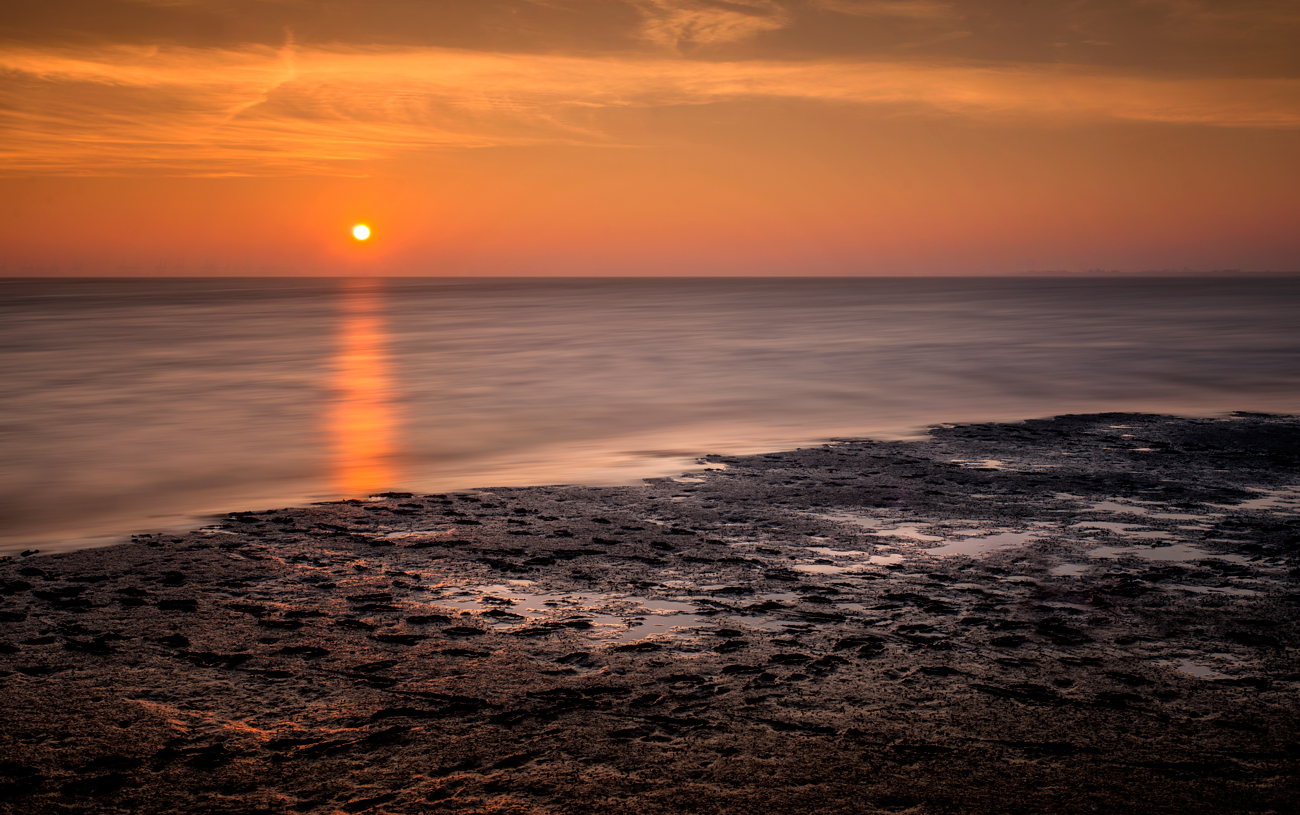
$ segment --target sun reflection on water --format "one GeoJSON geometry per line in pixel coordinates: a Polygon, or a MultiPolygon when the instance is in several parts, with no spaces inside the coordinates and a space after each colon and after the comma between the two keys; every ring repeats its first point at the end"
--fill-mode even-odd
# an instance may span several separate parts
{"type": "Polygon", "coordinates": [[[391,391],[386,327],[383,316],[383,282],[369,278],[344,281],[341,295],[338,348],[335,364],[335,393],[331,437],[335,452],[333,475],[336,490],[344,495],[364,498],[397,482],[393,458],[395,417],[391,391]]]}

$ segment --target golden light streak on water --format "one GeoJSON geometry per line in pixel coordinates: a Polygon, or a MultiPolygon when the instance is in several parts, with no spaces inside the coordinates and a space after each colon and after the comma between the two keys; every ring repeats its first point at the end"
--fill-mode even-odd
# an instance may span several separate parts
{"type": "Polygon", "coordinates": [[[333,479],[338,492],[349,497],[365,498],[396,483],[394,459],[395,414],[391,389],[386,326],[383,315],[383,281],[370,279],[356,279],[343,282],[335,373],[335,401],[330,431],[335,453],[333,479]]]}

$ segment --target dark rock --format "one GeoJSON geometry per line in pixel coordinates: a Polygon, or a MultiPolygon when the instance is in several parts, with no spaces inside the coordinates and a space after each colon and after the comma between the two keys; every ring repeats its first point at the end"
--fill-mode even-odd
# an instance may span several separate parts
{"type": "Polygon", "coordinates": [[[963,672],[950,666],[942,665],[932,665],[930,666],[922,666],[918,669],[920,673],[931,676],[938,676],[943,677],[963,674],[963,672]]]}
{"type": "Polygon", "coordinates": [[[418,615],[405,617],[405,621],[409,624],[421,625],[428,624],[443,624],[451,622],[452,618],[446,615],[440,614],[433,614],[429,615],[418,615]]]}
{"type": "Polygon", "coordinates": [[[1229,641],[1242,645],[1261,648],[1281,648],[1281,642],[1277,637],[1267,634],[1240,630],[1227,632],[1226,637],[1229,641]]]}
{"type": "Polygon", "coordinates": [[[252,655],[244,653],[236,653],[226,654],[202,651],[180,651],[179,655],[191,662],[204,668],[219,667],[224,667],[228,668],[235,667],[250,659],[252,655]]]}
{"type": "Polygon", "coordinates": [[[376,626],[365,621],[353,618],[342,618],[335,621],[335,626],[344,628],[348,628],[362,630],[373,630],[376,626]]]}
{"type": "Polygon", "coordinates": [[[1028,703],[1054,703],[1060,700],[1060,694],[1053,688],[1032,683],[1017,683],[1006,686],[993,686],[982,684],[971,684],[972,688],[981,692],[1000,697],[1028,703]]]}
{"type": "Polygon", "coordinates": [[[296,630],[303,627],[304,623],[299,620],[294,619],[272,618],[263,618],[257,620],[257,626],[265,628],[287,630],[296,630]]]}
{"type": "Polygon", "coordinates": [[[193,613],[197,611],[197,600],[193,599],[164,599],[158,601],[157,606],[160,610],[180,611],[187,613],[193,613]]]}
{"type": "Polygon", "coordinates": [[[394,793],[385,793],[380,795],[367,798],[350,801],[342,805],[343,811],[347,813],[360,813],[390,802],[396,799],[398,795],[394,793]]]}
{"type": "Polygon", "coordinates": [[[9,596],[30,590],[33,585],[23,580],[0,580],[0,595],[9,596]]]}
{"type": "Polygon", "coordinates": [[[62,788],[62,794],[66,797],[85,797],[92,796],[97,797],[107,795],[117,791],[127,784],[130,779],[128,775],[118,772],[114,772],[107,775],[76,779],[66,782],[62,788]]]}
{"type": "Polygon", "coordinates": [[[313,646],[291,646],[280,649],[279,653],[291,656],[300,656],[309,659],[314,659],[326,656],[330,653],[329,649],[313,646]]]}
{"type": "Polygon", "coordinates": [[[991,645],[1001,648],[1014,648],[1019,647],[1028,641],[1027,637],[1020,635],[1013,634],[994,638],[989,641],[991,645]]]}
{"type": "Polygon", "coordinates": [[[801,665],[810,662],[813,658],[809,655],[797,653],[780,653],[774,655],[769,659],[769,663],[781,665],[801,665]]]}
{"type": "Polygon", "coordinates": [[[626,644],[615,647],[611,650],[618,652],[649,652],[662,650],[663,646],[660,643],[647,641],[641,641],[626,644]]]}
{"type": "MultiPolygon", "coordinates": [[[[390,634],[382,633],[371,636],[376,641],[390,644],[413,645],[428,638],[424,635],[410,634],[390,634]]],[[[443,632],[447,633],[452,629],[448,629],[443,632]]]]}
{"type": "Polygon", "coordinates": [[[106,770],[131,770],[136,769],[143,765],[143,759],[119,755],[105,755],[93,759],[80,767],[78,772],[96,772],[106,770]]]}

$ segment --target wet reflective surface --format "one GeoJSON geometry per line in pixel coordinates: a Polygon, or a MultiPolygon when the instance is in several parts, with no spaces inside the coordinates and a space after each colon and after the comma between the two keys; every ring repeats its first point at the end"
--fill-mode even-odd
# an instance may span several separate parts
{"type": "Polygon", "coordinates": [[[337,377],[333,396],[330,438],[334,451],[334,490],[343,495],[369,495],[397,482],[398,477],[394,466],[398,426],[394,400],[397,390],[394,386],[387,347],[388,332],[384,314],[383,282],[374,280],[344,281],[341,296],[342,315],[339,324],[338,348],[335,365],[337,377]]]}
{"type": "MultiPolygon", "coordinates": [[[[700,454],[779,450],[837,436],[904,437],[934,423],[1003,419],[1103,410],[1142,410],[1201,416],[1241,409],[1300,410],[1300,337],[1294,329],[1300,286],[1295,280],[1053,280],[1047,279],[673,280],[9,280],[0,280],[0,360],[6,373],[0,412],[0,547],[55,546],[100,536],[192,526],[195,516],[242,507],[288,506],[391,489],[421,491],[552,483],[617,484],[684,472],[700,454]]],[[[974,472],[1028,467],[1012,457],[956,456],[952,466],[974,472]]],[[[1127,428],[1113,428],[1115,443],[1150,452],[1127,428]]],[[[1069,454],[1031,465],[1047,473],[1069,454]]]]}

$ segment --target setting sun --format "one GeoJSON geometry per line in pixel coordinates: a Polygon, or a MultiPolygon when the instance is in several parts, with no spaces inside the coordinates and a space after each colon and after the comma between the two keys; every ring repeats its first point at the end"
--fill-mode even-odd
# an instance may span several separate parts
{"type": "Polygon", "coordinates": [[[364,225],[357,225],[352,228],[352,233],[355,239],[363,241],[366,240],[370,237],[370,229],[364,225]]]}

